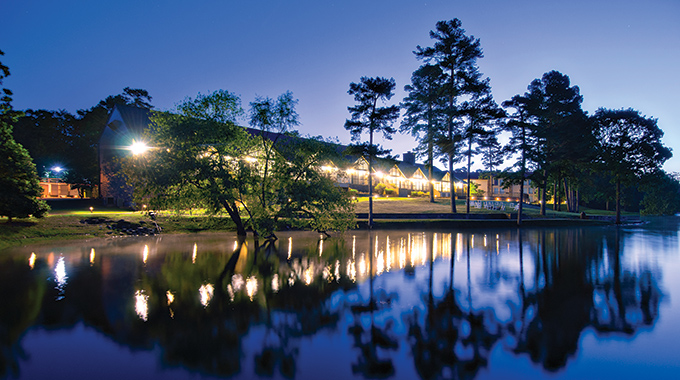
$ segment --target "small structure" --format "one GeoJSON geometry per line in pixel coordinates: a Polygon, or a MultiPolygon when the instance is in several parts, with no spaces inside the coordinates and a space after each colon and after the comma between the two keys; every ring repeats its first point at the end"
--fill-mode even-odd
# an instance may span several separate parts
{"type": "Polygon", "coordinates": [[[119,158],[129,152],[129,148],[136,141],[140,141],[143,132],[150,122],[150,111],[146,109],[121,105],[116,105],[109,116],[106,126],[100,138],[99,145],[100,191],[101,198],[106,206],[130,207],[132,203],[132,188],[128,185],[125,177],[122,173],[119,158]]]}
{"type": "Polygon", "coordinates": [[[75,198],[79,195],[77,189],[71,189],[71,185],[65,182],[60,178],[40,178],[40,185],[43,191],[41,197],[42,198],[75,198]]]}

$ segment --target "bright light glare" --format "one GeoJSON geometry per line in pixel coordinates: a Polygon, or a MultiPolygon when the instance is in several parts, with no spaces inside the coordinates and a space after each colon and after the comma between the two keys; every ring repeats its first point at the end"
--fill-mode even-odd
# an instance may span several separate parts
{"type": "Polygon", "coordinates": [[[57,173],[61,172],[63,170],[60,166],[56,166],[51,169],[57,173]]]}
{"type": "Polygon", "coordinates": [[[140,141],[134,141],[133,139],[133,142],[129,149],[135,155],[139,155],[144,153],[150,148],[144,142],[140,141]]]}

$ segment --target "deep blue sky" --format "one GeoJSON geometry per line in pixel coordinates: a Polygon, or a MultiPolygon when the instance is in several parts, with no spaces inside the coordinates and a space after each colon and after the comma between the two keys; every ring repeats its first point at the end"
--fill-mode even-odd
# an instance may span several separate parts
{"type": "MultiPolygon", "coordinates": [[[[412,72],[421,64],[411,53],[417,45],[430,46],[429,33],[437,21],[459,18],[468,34],[480,38],[485,57],[478,62],[482,72],[491,79],[494,96],[499,103],[526,90],[529,83],[550,69],[568,75],[584,96],[583,108],[592,114],[598,107],[636,109],[659,120],[659,125],[665,132],[664,143],[680,155],[680,32],[680,0],[580,0],[560,1],[538,0],[440,0],[418,1],[396,0],[248,0],[199,0],[195,1],[155,0],[79,1],[69,0],[4,0],[0,8],[0,49],[6,53],[2,60],[12,72],[3,85],[14,91],[14,107],[72,111],[91,107],[106,96],[120,93],[125,86],[148,89],[158,110],[167,110],[186,97],[222,89],[241,95],[244,107],[257,95],[275,97],[289,89],[299,101],[300,133],[338,138],[349,143],[349,133],[342,127],[354,100],[347,93],[350,82],[357,82],[361,76],[395,77],[398,90],[393,102],[401,101],[412,72]]],[[[397,134],[392,142],[381,142],[398,155],[415,146],[412,138],[397,134]]],[[[680,171],[680,157],[673,158],[664,166],[667,171],[680,171]]]]}

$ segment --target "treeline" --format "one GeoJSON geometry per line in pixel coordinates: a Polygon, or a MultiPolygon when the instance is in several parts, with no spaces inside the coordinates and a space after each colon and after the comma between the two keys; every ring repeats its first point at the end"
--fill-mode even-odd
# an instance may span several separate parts
{"type": "MultiPolygon", "coordinates": [[[[417,151],[431,169],[437,158],[448,164],[449,173],[454,173],[454,164],[463,163],[469,176],[474,157],[479,155],[486,169],[505,179],[504,184],[520,183],[522,193],[525,179],[530,179],[541,195],[541,213],[545,214],[546,202],[551,196],[559,206],[564,199],[568,211],[576,211],[583,202],[615,203],[619,222],[622,201],[630,208],[653,214],[673,214],[680,211],[680,182],[660,169],[663,163],[672,156],[671,150],[660,143],[663,133],[654,118],[647,117],[632,108],[614,110],[601,108],[589,116],[581,107],[583,98],[577,86],[571,84],[568,76],[556,71],[550,71],[530,83],[526,92],[499,103],[492,98],[490,80],[479,71],[477,60],[483,57],[480,40],[466,34],[459,19],[438,22],[430,35],[433,45],[425,47],[417,46],[413,55],[424,63],[412,74],[411,83],[404,87],[407,95],[399,106],[404,112],[399,131],[414,135],[419,143],[417,151]],[[504,133],[510,136],[506,145],[499,144],[498,136],[504,133]],[[510,168],[500,172],[496,169],[509,161],[510,168]]],[[[385,102],[393,96],[395,84],[393,79],[363,77],[360,84],[352,83],[349,92],[357,102],[357,106],[348,108],[352,116],[345,125],[357,142],[362,131],[368,132],[370,138],[366,152],[387,153],[372,143],[373,132],[382,132],[388,139],[397,130],[391,126],[398,119],[393,106],[375,107],[379,101],[385,102]],[[364,91],[357,96],[357,89],[364,91]]],[[[455,202],[455,192],[451,192],[451,204],[455,202]]],[[[431,202],[434,192],[430,183],[431,202]]],[[[451,189],[455,179],[451,176],[451,189]]]]}
{"type": "Polygon", "coordinates": [[[79,110],[74,115],[65,110],[54,111],[29,109],[15,113],[16,118],[13,133],[15,140],[28,150],[33,159],[40,177],[61,177],[82,193],[98,185],[99,173],[98,143],[110,113],[116,105],[129,105],[142,108],[151,109],[151,97],[146,90],[126,87],[121,94],[108,96],[91,108],[79,110]]]}
{"type": "MultiPolygon", "coordinates": [[[[480,40],[467,35],[459,19],[438,22],[430,34],[432,46],[415,46],[414,55],[423,64],[411,75],[411,82],[404,88],[408,95],[398,104],[388,105],[396,86],[394,79],[362,77],[359,83],[350,83],[349,95],[353,95],[356,105],[349,107],[350,117],[345,124],[354,141],[351,152],[367,156],[371,165],[374,157],[391,153],[373,143],[373,133],[380,133],[388,139],[397,131],[412,134],[418,142],[417,152],[431,169],[437,159],[447,164],[449,172],[454,173],[454,165],[463,165],[469,175],[474,157],[479,157],[486,169],[505,179],[504,184],[518,183],[524,187],[524,179],[530,179],[541,195],[541,212],[545,213],[546,201],[553,198],[558,208],[563,202],[569,211],[577,211],[579,203],[604,207],[610,203],[616,204],[617,219],[624,204],[628,210],[657,214],[673,214],[680,211],[680,182],[660,168],[673,154],[661,142],[663,133],[655,120],[631,108],[611,110],[602,108],[589,116],[581,107],[583,99],[578,86],[572,85],[568,76],[556,71],[551,71],[532,81],[526,91],[498,104],[492,97],[490,79],[480,72],[477,60],[483,58],[480,40]],[[498,137],[504,134],[510,137],[506,145],[501,144],[498,137]],[[369,141],[361,143],[361,134],[368,133],[369,141]],[[502,172],[497,169],[502,165],[511,166],[502,172]],[[401,118],[399,129],[393,125],[401,118]]],[[[122,94],[107,97],[91,108],[71,114],[67,111],[27,110],[20,112],[5,109],[4,114],[11,115],[14,139],[28,150],[34,161],[40,176],[55,176],[52,168],[56,165],[66,168],[65,180],[84,191],[98,184],[98,142],[109,114],[117,103],[151,109],[151,98],[146,90],[125,88],[122,94]]],[[[451,192],[451,212],[455,212],[455,192],[451,192]]],[[[450,187],[454,188],[454,179],[451,175],[450,187]]]]}

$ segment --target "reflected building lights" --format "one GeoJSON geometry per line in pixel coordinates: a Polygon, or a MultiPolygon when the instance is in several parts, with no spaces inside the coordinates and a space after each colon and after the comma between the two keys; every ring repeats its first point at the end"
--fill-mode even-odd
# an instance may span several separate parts
{"type": "Polygon", "coordinates": [[[197,245],[195,242],[193,246],[192,259],[192,264],[195,264],[197,255],[197,245]]]}
{"type": "Polygon", "coordinates": [[[356,264],[355,260],[349,260],[347,264],[347,272],[348,276],[352,282],[356,282],[356,264]]]}
{"type": "Polygon", "coordinates": [[[234,292],[236,292],[240,291],[243,287],[245,283],[241,274],[235,274],[232,276],[232,280],[231,285],[233,286],[234,292]]]}
{"type": "Polygon", "coordinates": [[[169,290],[166,292],[167,304],[169,306],[173,303],[175,298],[174,294],[170,291],[169,290]]]}
{"type": "Polygon", "coordinates": [[[306,269],[305,270],[303,274],[303,281],[304,281],[306,285],[310,285],[312,281],[313,277],[313,271],[311,266],[306,269]]]}
{"type": "Polygon", "coordinates": [[[379,251],[379,247],[378,236],[376,236],[375,239],[375,243],[373,253],[374,251],[374,256],[378,257],[377,256],[379,251]]]}
{"type": "Polygon", "coordinates": [[[230,298],[230,301],[234,301],[235,296],[233,288],[231,284],[230,284],[228,285],[227,286],[227,291],[230,298]]]}
{"type": "Polygon", "coordinates": [[[432,253],[433,251],[433,257],[429,259],[432,261],[434,261],[437,256],[438,251],[441,256],[441,254],[440,249],[438,241],[438,235],[439,234],[435,233],[433,235],[433,239],[432,243],[433,247],[432,253]]]}
{"type": "Polygon", "coordinates": [[[400,239],[399,254],[399,268],[402,269],[405,267],[406,261],[406,252],[405,239],[401,238],[403,239],[400,239]]]}
{"type": "Polygon", "coordinates": [[[386,236],[386,271],[388,272],[391,270],[393,262],[393,253],[391,248],[389,236],[386,236]]]}
{"type": "Polygon", "coordinates": [[[324,241],[322,236],[319,242],[319,255],[320,257],[323,253],[323,245],[324,241]]]}
{"type": "Polygon", "coordinates": [[[338,260],[336,260],[335,265],[335,269],[334,273],[336,282],[339,282],[340,280],[340,261],[338,260]]]}
{"type": "Polygon", "coordinates": [[[64,288],[67,282],[68,277],[66,273],[65,262],[64,257],[60,255],[58,259],[54,269],[55,273],[56,289],[58,293],[56,297],[57,301],[64,299],[64,288]]]}
{"type": "Polygon", "coordinates": [[[206,308],[209,304],[211,299],[212,299],[214,291],[214,288],[212,284],[203,284],[199,289],[200,303],[206,308]]]}
{"type": "Polygon", "coordinates": [[[292,237],[289,237],[288,240],[288,254],[287,258],[290,259],[291,259],[292,255],[292,237]]]}
{"type": "Polygon", "coordinates": [[[144,245],[143,252],[143,263],[146,264],[148,259],[149,251],[148,245],[144,245]]]}
{"type": "Polygon", "coordinates": [[[256,277],[255,276],[251,276],[247,278],[245,287],[246,289],[246,293],[250,300],[252,302],[254,297],[257,293],[258,289],[258,282],[256,277]]]}
{"type": "Polygon", "coordinates": [[[364,255],[362,254],[359,260],[359,275],[363,277],[366,274],[367,270],[367,263],[366,263],[364,255]]]}
{"type": "Polygon", "coordinates": [[[456,236],[456,261],[460,261],[460,260],[462,256],[463,248],[462,239],[463,241],[462,235],[461,233],[457,233],[456,236]]]}
{"type": "Polygon", "coordinates": [[[144,294],[143,290],[137,290],[135,293],[135,310],[138,317],[144,321],[148,321],[148,295],[144,294]]]}
{"type": "Polygon", "coordinates": [[[95,261],[95,249],[93,248],[92,247],[90,252],[89,259],[90,266],[93,266],[95,261]]]}
{"type": "Polygon", "coordinates": [[[425,265],[426,264],[427,256],[427,242],[425,238],[425,234],[424,233],[420,236],[421,242],[421,249],[420,251],[421,265],[425,265]]]}
{"type": "Polygon", "coordinates": [[[55,278],[57,283],[57,287],[61,289],[66,284],[68,276],[67,277],[65,266],[65,260],[63,256],[60,256],[55,267],[55,278]]]}
{"type": "Polygon", "coordinates": [[[278,274],[274,274],[271,281],[272,291],[277,294],[280,288],[279,282],[279,278],[278,274]]]}
{"type": "Polygon", "coordinates": [[[33,251],[30,256],[28,261],[30,269],[34,269],[36,259],[36,255],[33,251]]]}
{"type": "Polygon", "coordinates": [[[322,275],[324,280],[327,280],[328,283],[331,283],[333,280],[333,276],[331,271],[331,267],[330,265],[323,267],[323,273],[322,275]]]}

